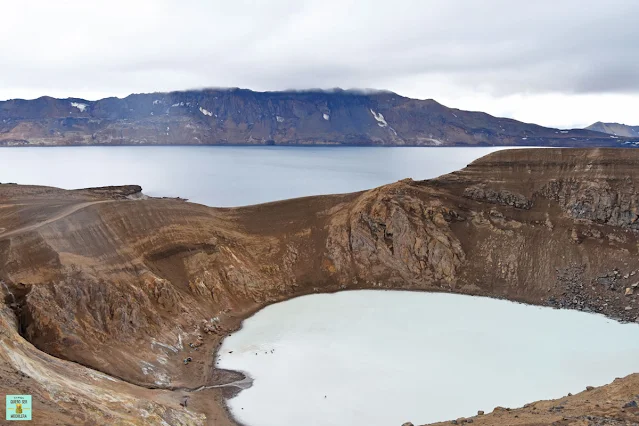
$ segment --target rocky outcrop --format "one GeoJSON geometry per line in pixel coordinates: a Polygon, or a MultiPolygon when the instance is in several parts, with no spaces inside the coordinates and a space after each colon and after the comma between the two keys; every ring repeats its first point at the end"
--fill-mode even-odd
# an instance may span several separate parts
{"type": "Polygon", "coordinates": [[[618,186],[614,187],[605,179],[596,178],[589,181],[579,181],[572,179],[557,181],[552,181],[542,188],[541,192],[548,197],[558,202],[567,214],[576,219],[582,219],[597,223],[638,229],[639,209],[639,196],[633,182],[629,178],[625,183],[620,181],[618,186]]]}
{"type": "MultiPolygon", "coordinates": [[[[140,187],[98,188],[74,191],[0,184],[0,318],[6,327],[0,336],[0,389],[10,393],[22,380],[24,393],[37,393],[37,416],[57,415],[60,422],[135,423],[130,419],[146,410],[145,424],[230,424],[222,399],[233,390],[207,387],[237,380],[237,374],[216,369],[213,356],[223,337],[240,326],[241,320],[267,304],[308,293],[370,288],[440,291],[491,296],[529,303],[595,312],[628,322],[639,319],[636,285],[639,280],[638,234],[635,225],[635,187],[639,182],[639,150],[503,150],[476,161],[460,171],[429,181],[406,180],[360,193],[305,198],[232,209],[216,209],[177,200],[139,197],[140,187]],[[103,398],[112,393],[127,404],[132,413],[115,411],[103,398]],[[74,397],[82,403],[71,406],[74,397]]],[[[639,394],[635,378],[624,388],[639,394]]],[[[508,417],[505,410],[485,418],[508,417]]]]}
{"type": "Polygon", "coordinates": [[[480,184],[471,186],[465,189],[463,195],[466,197],[474,200],[507,206],[511,206],[522,209],[530,209],[532,205],[532,202],[524,196],[520,194],[514,193],[508,190],[497,191],[491,188],[487,188],[485,184],[480,184]]]}
{"type": "Polygon", "coordinates": [[[388,191],[374,191],[363,195],[353,207],[334,216],[330,224],[327,242],[327,257],[335,272],[342,273],[337,277],[344,283],[354,280],[364,280],[372,285],[382,278],[400,287],[408,285],[427,285],[431,282],[454,282],[457,278],[457,270],[465,258],[460,242],[450,231],[449,222],[459,219],[456,213],[447,209],[439,204],[426,201],[403,192],[403,184],[387,187],[388,191]]]}
{"type": "Polygon", "coordinates": [[[125,186],[116,186],[98,187],[90,188],[82,190],[82,191],[91,193],[104,198],[123,199],[140,198],[143,196],[142,192],[142,188],[138,185],[129,185],[125,186]]]}
{"type": "Polygon", "coordinates": [[[0,146],[67,145],[201,145],[222,144],[265,145],[336,145],[429,146],[477,145],[526,146],[623,146],[636,140],[614,136],[588,130],[558,130],[491,116],[487,114],[448,108],[432,100],[414,100],[389,92],[366,92],[346,91],[258,92],[236,89],[209,89],[211,90],[129,95],[124,99],[110,98],[94,101],[73,98],[59,99],[44,97],[33,100],[13,100],[0,102],[0,146]]]}

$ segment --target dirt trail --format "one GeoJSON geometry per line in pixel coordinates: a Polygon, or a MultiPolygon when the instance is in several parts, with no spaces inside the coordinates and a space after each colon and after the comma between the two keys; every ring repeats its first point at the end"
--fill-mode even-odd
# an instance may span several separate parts
{"type": "Polygon", "coordinates": [[[8,232],[0,233],[0,239],[14,236],[26,232],[32,231],[41,227],[49,224],[59,220],[73,214],[78,211],[96,204],[112,202],[116,200],[103,200],[99,201],[87,202],[74,205],[62,210],[62,211],[48,219],[44,221],[16,229],[8,232]]]}

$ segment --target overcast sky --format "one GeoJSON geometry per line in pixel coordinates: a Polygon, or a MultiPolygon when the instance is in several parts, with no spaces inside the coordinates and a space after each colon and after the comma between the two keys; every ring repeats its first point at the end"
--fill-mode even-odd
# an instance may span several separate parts
{"type": "Polygon", "coordinates": [[[35,98],[44,95],[92,99],[134,93],[208,87],[241,87],[256,90],[274,90],[336,87],[389,89],[407,97],[434,99],[450,107],[482,111],[549,126],[578,127],[600,120],[639,125],[639,0],[389,0],[260,0],[92,0],[32,0],[2,2],[0,33],[0,99],[35,98]]]}

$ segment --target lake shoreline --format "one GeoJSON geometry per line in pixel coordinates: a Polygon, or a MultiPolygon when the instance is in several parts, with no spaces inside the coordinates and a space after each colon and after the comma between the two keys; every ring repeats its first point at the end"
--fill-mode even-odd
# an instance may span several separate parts
{"type": "MultiPolygon", "coordinates": [[[[272,301],[265,305],[242,312],[238,325],[229,330],[229,337],[236,335],[244,330],[245,322],[252,319],[255,315],[268,308],[297,299],[321,295],[336,295],[342,293],[372,292],[400,293],[404,292],[462,296],[506,302],[530,307],[534,307],[559,311],[568,311],[605,318],[621,325],[635,323],[618,317],[595,312],[585,312],[575,309],[562,308],[545,303],[534,303],[521,299],[512,299],[486,294],[472,292],[468,293],[452,290],[445,290],[435,286],[431,289],[414,289],[410,288],[400,289],[389,287],[372,288],[368,287],[328,290],[324,289],[319,292],[308,292],[291,295],[272,301]]],[[[214,353],[215,369],[221,371],[231,371],[251,378],[254,384],[255,379],[250,376],[246,371],[217,367],[218,361],[223,355],[222,351],[229,348],[222,348],[227,336],[220,340],[214,353]]],[[[256,426],[241,421],[233,415],[229,405],[230,400],[240,395],[243,389],[239,389],[225,397],[225,407],[230,419],[238,426],[256,426]]],[[[538,399],[545,399],[554,398],[551,394],[538,399]]],[[[612,383],[613,376],[610,381],[603,384],[612,383]]],[[[451,417],[456,418],[461,416],[451,417]]]]}
{"type": "Polygon", "coordinates": [[[356,192],[391,183],[405,178],[428,179],[459,169],[475,159],[501,148],[431,148],[427,149],[404,147],[343,147],[195,146],[144,146],[116,147],[89,146],[85,147],[42,147],[36,150],[18,147],[0,151],[0,182],[13,182],[25,185],[37,185],[45,182],[50,186],[67,189],[137,184],[144,188],[145,194],[155,197],[180,197],[212,207],[237,207],[301,197],[356,192]]]}

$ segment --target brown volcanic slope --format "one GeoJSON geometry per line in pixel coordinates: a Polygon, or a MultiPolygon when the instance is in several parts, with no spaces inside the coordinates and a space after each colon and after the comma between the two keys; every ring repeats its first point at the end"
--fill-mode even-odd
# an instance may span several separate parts
{"type": "Polygon", "coordinates": [[[564,130],[552,129],[504,118],[497,118],[481,112],[471,112],[448,108],[432,100],[414,100],[389,92],[366,93],[350,91],[263,92],[235,89],[129,95],[125,99],[109,98],[96,101],[44,97],[33,100],[12,100],[0,103],[0,146],[163,144],[201,145],[205,144],[282,145],[315,145],[334,144],[402,146],[468,145],[527,146],[619,146],[637,139],[624,139],[589,130],[564,130]]]}
{"type": "MultiPolygon", "coordinates": [[[[214,369],[214,353],[224,335],[238,327],[242,319],[269,303],[309,293],[368,288],[405,289],[484,295],[530,303],[598,312],[632,322],[639,316],[639,305],[629,289],[639,278],[639,151],[606,149],[503,150],[476,161],[463,170],[428,181],[402,181],[360,193],[304,198],[234,209],[217,209],[175,200],[135,199],[140,187],[68,191],[51,188],[0,184],[0,393],[34,394],[34,424],[202,424],[231,425],[222,401],[237,388],[195,388],[238,380],[239,374],[214,369]],[[187,408],[178,405],[184,395],[190,397],[187,408]]],[[[636,424],[636,408],[621,408],[639,393],[639,377],[635,375],[594,391],[516,411],[500,411],[474,420],[479,424],[571,425],[636,424]]]]}

